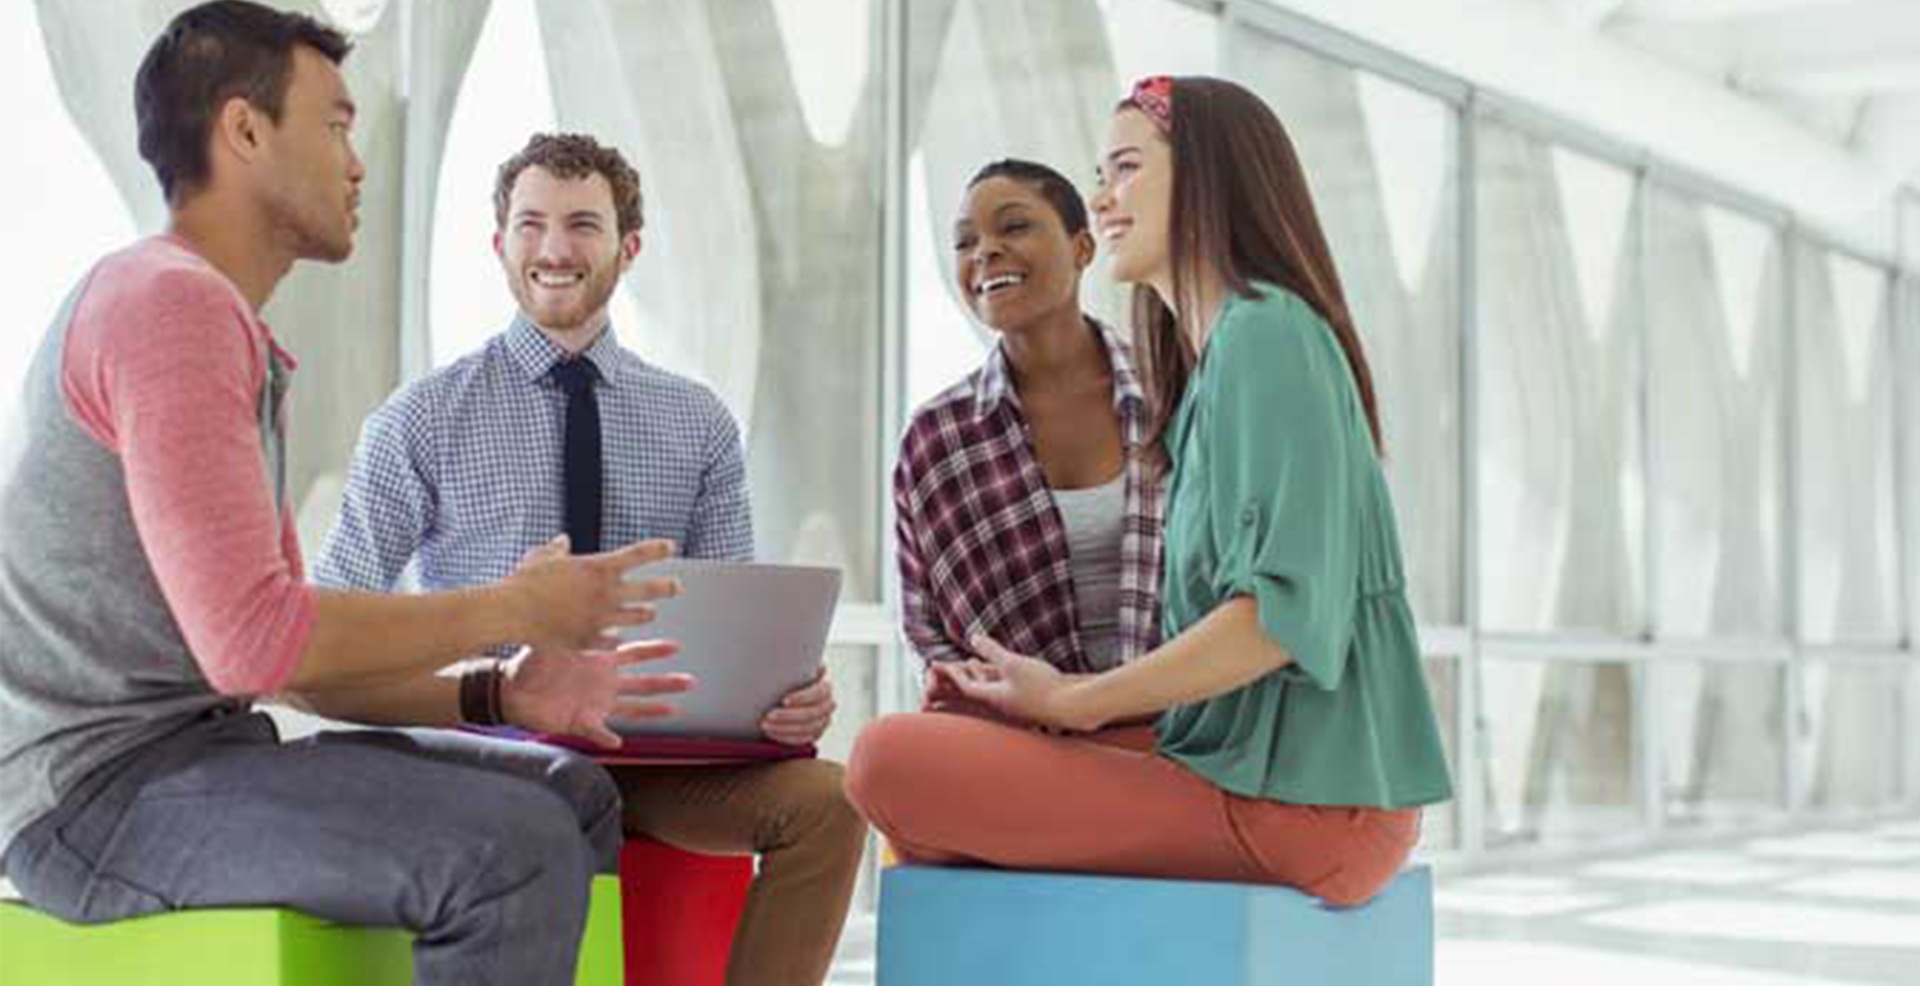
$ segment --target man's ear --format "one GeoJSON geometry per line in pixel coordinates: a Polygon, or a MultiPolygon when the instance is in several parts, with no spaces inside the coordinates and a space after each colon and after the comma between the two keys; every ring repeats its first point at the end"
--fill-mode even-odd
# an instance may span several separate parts
{"type": "Polygon", "coordinates": [[[497,227],[492,237],[492,246],[497,258],[504,260],[504,232],[497,227]]]}
{"type": "Polygon", "coordinates": [[[643,238],[640,230],[636,229],[623,236],[620,249],[622,269],[631,264],[640,254],[643,248],[643,238]]]}
{"type": "Polygon", "coordinates": [[[235,96],[227,100],[221,107],[214,121],[212,139],[215,145],[240,161],[251,162],[261,153],[264,135],[261,130],[268,122],[264,114],[243,97],[235,96]]]}

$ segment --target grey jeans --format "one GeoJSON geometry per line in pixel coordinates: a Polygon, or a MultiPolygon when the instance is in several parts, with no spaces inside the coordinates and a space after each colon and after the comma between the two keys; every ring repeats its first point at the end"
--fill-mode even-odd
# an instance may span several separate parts
{"type": "Polygon", "coordinates": [[[341,923],[400,927],[415,932],[415,978],[419,984],[571,984],[594,872],[612,870],[620,838],[619,795],[604,770],[586,758],[563,750],[436,730],[341,730],[282,744],[267,716],[250,713],[206,719],[89,776],[55,809],[18,835],[4,858],[7,875],[31,905],[71,922],[96,923],[172,909],[229,906],[282,906],[341,923]]]}

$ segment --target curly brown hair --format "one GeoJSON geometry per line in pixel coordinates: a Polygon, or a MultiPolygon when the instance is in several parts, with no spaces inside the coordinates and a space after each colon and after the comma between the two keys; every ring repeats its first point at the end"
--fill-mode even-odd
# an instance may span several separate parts
{"type": "Polygon", "coordinates": [[[535,134],[523,148],[499,167],[493,194],[497,227],[505,227],[512,189],[520,173],[530,166],[539,166],[556,177],[571,180],[599,174],[606,180],[612,192],[619,235],[623,237],[643,226],[642,201],[639,176],[617,149],[603,145],[591,136],[579,134],[535,134]]]}

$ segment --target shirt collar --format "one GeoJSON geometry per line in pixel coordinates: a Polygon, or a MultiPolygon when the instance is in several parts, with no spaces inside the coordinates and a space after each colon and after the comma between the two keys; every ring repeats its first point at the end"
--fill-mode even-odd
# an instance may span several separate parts
{"type": "Polygon", "coordinates": [[[1114,379],[1114,406],[1119,410],[1130,404],[1144,406],[1146,399],[1143,383],[1133,362],[1131,342],[1110,326],[1096,319],[1090,319],[1099,332],[1100,338],[1107,350],[1114,379]]]}
{"type": "MultiPolygon", "coordinates": [[[[1113,402],[1116,410],[1128,413],[1128,405],[1144,406],[1145,396],[1141,381],[1132,361],[1129,343],[1114,329],[1099,319],[1087,316],[1085,320],[1095,331],[1096,337],[1107,353],[1114,383],[1113,402]]],[[[977,377],[974,390],[975,414],[977,420],[985,418],[994,411],[1002,399],[1018,400],[1012,386],[1011,373],[1003,343],[995,343],[977,377]]]]}
{"type": "MultiPolygon", "coordinates": [[[[570,357],[566,351],[554,343],[521,313],[517,313],[504,336],[505,347],[513,362],[533,381],[550,380],[550,373],[554,366],[570,357]]],[[[625,352],[619,342],[613,326],[610,322],[580,356],[593,364],[599,375],[599,386],[615,385],[618,378],[616,371],[625,352]]]]}
{"type": "Polygon", "coordinates": [[[988,355],[975,380],[974,401],[976,419],[984,419],[996,410],[1001,400],[1012,394],[1011,372],[1005,355],[1003,342],[997,342],[988,355]]]}

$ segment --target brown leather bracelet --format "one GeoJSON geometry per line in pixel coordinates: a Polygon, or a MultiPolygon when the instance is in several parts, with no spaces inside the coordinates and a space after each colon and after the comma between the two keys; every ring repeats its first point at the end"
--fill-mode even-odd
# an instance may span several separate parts
{"type": "Polygon", "coordinates": [[[488,682],[488,696],[491,715],[499,725],[508,725],[504,707],[504,683],[505,679],[503,662],[494,660],[488,682]]]}
{"type": "Polygon", "coordinates": [[[502,690],[504,675],[498,661],[489,661],[465,668],[459,675],[459,715],[463,724],[475,726],[500,726],[505,724],[502,708],[502,690]]]}

